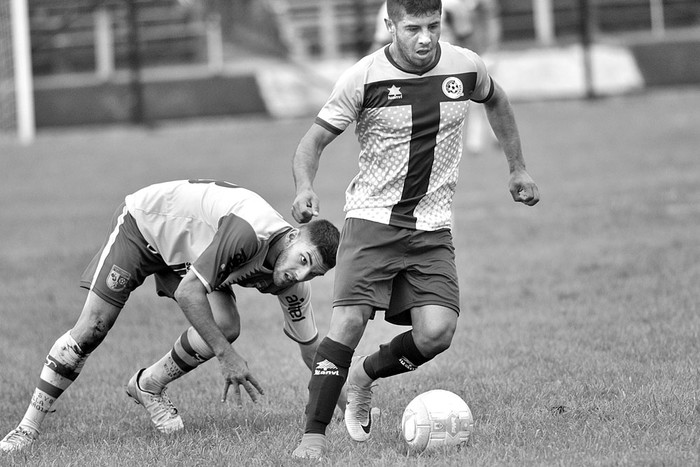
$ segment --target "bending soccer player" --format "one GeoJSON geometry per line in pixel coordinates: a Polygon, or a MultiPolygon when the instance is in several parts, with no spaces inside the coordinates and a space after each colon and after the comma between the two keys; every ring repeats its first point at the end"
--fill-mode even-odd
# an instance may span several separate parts
{"type": "Polygon", "coordinates": [[[0,442],[0,450],[8,452],[28,448],[37,437],[42,421],[55,402],[80,373],[87,358],[102,342],[113,325],[132,291],[141,285],[147,276],[154,274],[158,295],[175,298],[191,325],[175,342],[171,350],[157,362],[133,375],[126,387],[127,396],[145,407],[158,431],[170,433],[183,429],[182,419],[165,391],[167,384],[189,372],[214,356],[218,358],[224,382],[223,401],[232,385],[235,401],[241,405],[241,385],[254,402],[264,390],[232,345],[240,331],[240,319],[232,286],[255,287],[262,293],[276,295],[283,311],[285,334],[299,344],[303,360],[310,369],[317,343],[317,331],[310,299],[310,279],[324,274],[334,267],[339,231],[328,221],[320,220],[294,228],[256,193],[229,183],[204,180],[182,180],[151,185],[127,196],[115,214],[107,240],[83,274],[81,285],[89,290],[82,312],[73,328],[58,338],[50,350],[29,406],[21,423],[0,442]]]}
{"type": "Polygon", "coordinates": [[[441,0],[387,0],[387,24],[393,42],[360,60],[339,78],[331,95],[298,145],[292,164],[297,194],[291,211],[298,222],[307,222],[318,214],[319,200],[312,186],[323,150],[354,121],[360,146],[359,171],[346,190],[346,217],[339,247],[335,276],[333,311],[329,331],[318,347],[310,381],[304,436],[292,456],[315,458],[323,456],[327,447],[325,432],[346,379],[347,400],[345,422],[348,433],[355,441],[365,441],[370,437],[372,421],[371,398],[374,381],[414,370],[450,347],[460,311],[458,280],[451,229],[452,205],[462,152],[463,128],[470,100],[483,103],[490,123],[505,154],[510,172],[509,189],[514,200],[531,206],[539,202],[539,190],[525,168],[518,128],[507,95],[489,74],[483,61],[475,52],[440,41],[441,0]],[[392,324],[411,325],[412,329],[396,336],[369,356],[353,358],[354,351],[376,310],[385,310],[385,319],[392,324]]]}

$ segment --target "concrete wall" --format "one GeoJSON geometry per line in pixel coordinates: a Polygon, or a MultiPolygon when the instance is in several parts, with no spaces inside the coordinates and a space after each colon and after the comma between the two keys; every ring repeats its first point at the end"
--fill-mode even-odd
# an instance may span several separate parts
{"type": "MultiPolygon", "coordinates": [[[[266,113],[266,106],[261,96],[255,75],[249,73],[231,76],[207,76],[173,79],[144,79],[142,90],[145,121],[154,120],[259,113],[266,113]]],[[[35,88],[36,127],[45,127],[94,124],[126,123],[130,121],[133,102],[130,85],[127,80],[101,83],[97,82],[77,83],[73,85],[65,83],[57,84],[44,83],[35,88]]]]}
{"type": "Polygon", "coordinates": [[[700,38],[695,39],[683,39],[649,42],[641,42],[629,45],[647,86],[661,86],[700,83],[700,38]]]}

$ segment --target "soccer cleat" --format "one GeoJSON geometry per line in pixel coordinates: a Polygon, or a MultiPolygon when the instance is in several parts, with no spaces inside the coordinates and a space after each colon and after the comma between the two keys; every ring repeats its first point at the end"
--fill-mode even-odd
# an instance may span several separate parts
{"type": "Polygon", "coordinates": [[[9,432],[0,442],[0,451],[9,452],[21,451],[29,447],[36,439],[39,433],[29,428],[18,426],[18,427],[9,432]]]}
{"type": "Polygon", "coordinates": [[[142,369],[132,376],[127,385],[126,390],[127,395],[131,398],[138,404],[143,405],[148,412],[155,427],[162,433],[169,434],[182,430],[184,427],[183,422],[176,408],[167,395],[164,388],[160,394],[153,394],[142,390],[139,386],[138,381],[144,369],[142,369]]]}
{"type": "MultiPolygon", "coordinates": [[[[346,386],[347,394],[347,403],[344,417],[346,428],[351,438],[356,441],[361,442],[367,441],[371,435],[371,431],[372,423],[378,419],[380,412],[378,408],[371,408],[372,389],[374,385],[364,386],[353,383],[353,371],[351,369],[346,386]]],[[[359,366],[364,360],[364,358],[357,358],[353,363],[359,366]]]]}
{"type": "Polygon", "coordinates": [[[326,449],[326,437],[322,434],[309,433],[303,435],[301,442],[297,448],[293,451],[292,456],[296,458],[319,459],[324,456],[326,449]]]}

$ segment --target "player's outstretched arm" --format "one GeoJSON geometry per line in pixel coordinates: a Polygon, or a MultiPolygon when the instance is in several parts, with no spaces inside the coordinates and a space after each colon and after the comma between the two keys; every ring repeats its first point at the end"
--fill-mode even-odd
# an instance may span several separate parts
{"type": "Polygon", "coordinates": [[[219,360],[224,381],[224,387],[222,401],[226,400],[229,389],[233,385],[235,402],[242,406],[240,387],[242,385],[253,401],[257,401],[258,393],[263,395],[263,391],[259,384],[249,371],[247,363],[233,348],[215,322],[207,296],[206,288],[191,269],[184,277],[175,293],[175,298],[187,318],[195,329],[209,346],[219,360]]]}
{"type": "Polygon", "coordinates": [[[293,157],[293,173],[296,190],[296,196],[292,206],[292,215],[297,222],[304,223],[308,222],[320,213],[320,206],[319,199],[313,189],[313,181],[318,170],[320,157],[326,146],[335,139],[336,135],[317,124],[313,124],[301,140],[293,157]]]}
{"type": "Polygon", "coordinates": [[[495,88],[492,97],[484,105],[490,124],[505,154],[508,164],[510,173],[509,188],[514,201],[523,203],[529,206],[535,205],[539,200],[540,195],[537,186],[526,170],[519,132],[512,107],[504,90],[494,81],[495,88]]]}

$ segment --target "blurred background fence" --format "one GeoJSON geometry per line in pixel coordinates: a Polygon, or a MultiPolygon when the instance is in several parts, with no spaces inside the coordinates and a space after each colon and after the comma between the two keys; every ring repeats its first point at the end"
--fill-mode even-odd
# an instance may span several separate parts
{"type": "MultiPolygon", "coordinates": [[[[0,0],[0,79],[2,83],[0,121],[3,129],[17,127],[17,55],[22,53],[9,45],[18,38],[11,5],[25,5],[28,30],[30,73],[34,77],[32,93],[37,126],[124,121],[140,122],[177,115],[173,108],[190,106],[193,110],[183,116],[255,111],[263,100],[254,83],[239,76],[235,82],[222,82],[233,66],[240,68],[262,57],[293,61],[297,63],[361,56],[370,46],[380,0],[0,0]],[[171,83],[189,76],[199,77],[198,87],[213,89],[213,99],[181,98],[188,92],[184,87],[166,90],[156,101],[166,98],[174,103],[160,112],[147,102],[149,91],[144,83],[154,81],[153,75],[171,83]],[[106,109],[104,115],[81,117],[74,112],[64,113],[64,117],[47,118],[78,97],[79,89],[92,89],[83,106],[99,100],[106,109]],[[220,91],[241,88],[229,105],[221,105],[220,91]]],[[[500,0],[501,49],[516,49],[527,47],[550,47],[577,42],[587,33],[595,40],[624,42],[630,45],[669,42],[679,47],[678,37],[690,37],[695,45],[700,27],[700,0],[500,0]]],[[[689,52],[697,63],[698,47],[689,52]]]]}
{"type": "MultiPolygon", "coordinates": [[[[165,64],[201,64],[208,60],[216,67],[226,45],[258,53],[294,53],[304,57],[362,54],[370,47],[377,12],[382,0],[121,0],[28,0],[34,74],[38,75],[95,70],[104,74],[116,67],[128,67],[131,31],[138,29],[138,48],[143,65],[155,66],[165,64]]],[[[579,36],[582,3],[590,6],[593,28],[599,34],[651,33],[661,37],[669,30],[700,26],[700,2],[695,0],[567,0],[499,0],[503,42],[574,40],[579,36]],[[543,24],[537,17],[538,8],[551,9],[551,23],[543,24]],[[553,33],[552,38],[547,31],[550,27],[553,33]]]]}

